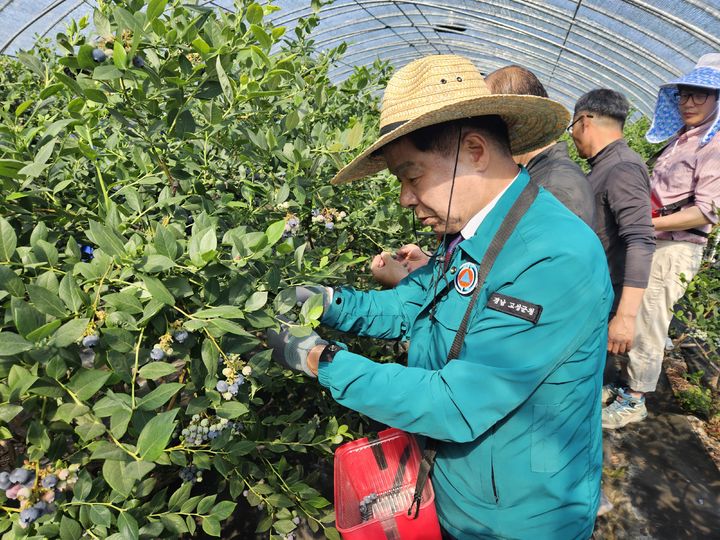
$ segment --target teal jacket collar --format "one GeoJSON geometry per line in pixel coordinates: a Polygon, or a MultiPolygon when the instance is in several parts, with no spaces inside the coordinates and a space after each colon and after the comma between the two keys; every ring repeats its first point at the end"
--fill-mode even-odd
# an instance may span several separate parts
{"type": "Polygon", "coordinates": [[[491,211],[483,221],[473,236],[461,242],[458,247],[471,258],[479,263],[506,215],[514,203],[530,180],[530,175],[523,166],[519,175],[512,183],[491,211]]]}

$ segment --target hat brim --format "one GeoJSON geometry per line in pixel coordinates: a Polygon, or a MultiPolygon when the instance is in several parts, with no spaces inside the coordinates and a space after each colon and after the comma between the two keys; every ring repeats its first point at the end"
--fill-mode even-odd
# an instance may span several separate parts
{"type": "Polygon", "coordinates": [[[549,99],[537,96],[506,94],[491,94],[456,103],[431,111],[406,122],[380,137],[334,176],[330,183],[341,184],[376,174],[387,167],[384,157],[375,153],[390,142],[421,128],[449,121],[479,116],[498,115],[504,120],[508,128],[512,155],[520,155],[543,147],[557,140],[565,130],[570,120],[570,114],[562,105],[549,99]]]}

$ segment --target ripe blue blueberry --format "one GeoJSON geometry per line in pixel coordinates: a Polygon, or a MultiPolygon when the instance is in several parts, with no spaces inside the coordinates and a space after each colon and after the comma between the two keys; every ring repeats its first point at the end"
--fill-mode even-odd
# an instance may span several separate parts
{"type": "Polygon", "coordinates": [[[232,395],[236,395],[239,387],[237,382],[236,382],[229,386],[227,391],[229,391],[232,395]]]}
{"type": "Polygon", "coordinates": [[[187,331],[185,330],[177,330],[173,335],[173,339],[178,343],[183,343],[187,339],[189,335],[187,331]]]}
{"type": "Polygon", "coordinates": [[[92,50],[92,57],[94,61],[99,63],[104,62],[107,58],[107,54],[106,56],[105,52],[98,48],[92,50]]]}
{"type": "Polygon", "coordinates": [[[40,514],[39,510],[33,507],[20,511],[20,524],[25,527],[36,520],[40,514]]]}
{"type": "Polygon", "coordinates": [[[9,480],[13,483],[18,483],[23,484],[28,481],[32,474],[29,470],[22,468],[16,468],[11,472],[9,476],[9,480]]]}
{"type": "Polygon", "coordinates": [[[151,351],[150,356],[153,360],[161,360],[165,357],[165,353],[164,350],[158,347],[154,347],[151,351]]]}
{"type": "Polygon", "coordinates": [[[216,388],[218,392],[223,393],[227,392],[229,388],[229,386],[227,382],[223,380],[221,380],[216,384],[216,388]]]}
{"type": "Polygon", "coordinates": [[[143,58],[139,56],[134,56],[132,59],[132,63],[134,67],[139,68],[139,69],[144,67],[145,63],[143,58]]]}
{"type": "Polygon", "coordinates": [[[42,486],[49,489],[54,488],[57,483],[58,480],[56,475],[52,474],[50,474],[43,478],[42,482],[42,486]]]}
{"type": "Polygon", "coordinates": [[[88,335],[83,338],[82,343],[83,347],[89,347],[91,348],[96,346],[100,344],[100,339],[98,335],[96,334],[91,334],[93,335],[88,335]]]}
{"type": "Polygon", "coordinates": [[[329,221],[328,220],[325,224],[325,228],[328,230],[332,230],[334,227],[334,223],[329,221]]]}

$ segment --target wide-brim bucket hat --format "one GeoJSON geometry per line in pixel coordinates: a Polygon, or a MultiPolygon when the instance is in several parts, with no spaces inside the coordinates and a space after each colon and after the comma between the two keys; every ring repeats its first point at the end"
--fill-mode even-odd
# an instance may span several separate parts
{"type": "Polygon", "coordinates": [[[380,119],[380,131],[378,139],[339,171],[332,180],[333,184],[345,183],[377,173],[387,167],[384,157],[377,151],[390,142],[421,128],[449,121],[479,116],[498,115],[504,120],[508,128],[511,150],[514,155],[522,154],[546,146],[560,137],[567,126],[570,118],[569,112],[560,104],[547,98],[525,95],[491,94],[481,73],[469,59],[455,55],[432,55],[415,60],[397,71],[389,81],[383,96],[380,119]]]}
{"type": "MultiPolygon", "coordinates": [[[[664,84],[660,87],[651,126],[646,135],[646,139],[652,143],[662,142],[677,134],[685,125],[679,109],[679,97],[677,91],[677,86],[688,86],[704,88],[711,90],[720,90],[720,53],[711,53],[702,56],[692,71],[681,77],[664,84]]],[[[715,121],[710,127],[701,140],[700,146],[706,145],[720,129],[720,117],[716,112],[715,121]]]]}

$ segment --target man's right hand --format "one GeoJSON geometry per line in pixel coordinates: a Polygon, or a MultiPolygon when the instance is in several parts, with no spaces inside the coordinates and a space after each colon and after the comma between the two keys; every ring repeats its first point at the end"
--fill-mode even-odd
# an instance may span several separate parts
{"type": "Polygon", "coordinates": [[[425,265],[429,262],[429,257],[422,251],[420,247],[414,244],[408,244],[401,247],[396,254],[396,259],[407,268],[408,272],[412,272],[425,265]]]}
{"type": "Polygon", "coordinates": [[[390,252],[383,252],[374,257],[371,266],[371,271],[375,279],[382,285],[388,288],[393,288],[404,278],[408,275],[409,271],[405,266],[394,258],[390,252]]]}
{"type": "Polygon", "coordinates": [[[608,341],[607,350],[612,354],[623,354],[628,352],[632,347],[635,329],[635,316],[622,315],[618,313],[610,321],[608,327],[608,341]]]}

